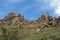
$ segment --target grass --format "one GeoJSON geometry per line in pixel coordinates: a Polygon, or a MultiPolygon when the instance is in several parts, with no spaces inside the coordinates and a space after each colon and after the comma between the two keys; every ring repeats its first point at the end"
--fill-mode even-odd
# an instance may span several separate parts
{"type": "Polygon", "coordinates": [[[48,39],[55,40],[60,40],[60,27],[57,28],[51,27],[49,28],[48,28],[45,30],[44,30],[37,34],[33,34],[33,35],[25,38],[28,40],[50,40],[48,39]]]}
{"type": "Polygon", "coordinates": [[[29,30],[31,29],[26,28],[24,29],[24,28],[21,28],[16,26],[4,26],[2,27],[3,29],[0,28],[1,30],[0,30],[0,33],[2,33],[2,35],[0,35],[0,40],[60,40],[60,27],[55,28],[55,27],[49,27],[45,30],[38,32],[37,31],[32,31],[31,33],[29,30]],[[3,30],[4,29],[4,30],[3,30]]]}

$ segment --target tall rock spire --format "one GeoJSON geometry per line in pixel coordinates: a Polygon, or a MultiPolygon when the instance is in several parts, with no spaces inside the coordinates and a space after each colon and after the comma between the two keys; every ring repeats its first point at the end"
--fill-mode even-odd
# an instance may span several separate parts
{"type": "Polygon", "coordinates": [[[48,22],[49,22],[49,18],[48,11],[45,16],[45,21],[48,22]]]}

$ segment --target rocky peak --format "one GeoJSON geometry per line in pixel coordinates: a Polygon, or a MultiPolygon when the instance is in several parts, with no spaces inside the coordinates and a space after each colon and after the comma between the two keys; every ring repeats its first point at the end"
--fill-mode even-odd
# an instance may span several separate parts
{"type": "Polygon", "coordinates": [[[22,18],[23,16],[19,14],[17,14],[10,12],[12,13],[10,13],[3,19],[7,20],[14,19],[12,18],[18,17],[22,18]]]}
{"type": "Polygon", "coordinates": [[[45,16],[46,18],[49,17],[49,13],[47,12],[45,16]]]}
{"type": "Polygon", "coordinates": [[[45,21],[48,22],[49,22],[49,16],[48,11],[45,16],[45,21]]]}
{"type": "Polygon", "coordinates": [[[5,21],[1,21],[5,24],[8,25],[12,24],[16,25],[20,24],[19,25],[22,23],[24,23],[29,22],[25,19],[24,18],[22,15],[11,12],[12,13],[10,13],[6,16],[5,17],[3,20],[5,21]]]}
{"type": "Polygon", "coordinates": [[[46,21],[47,22],[52,19],[52,16],[49,16],[49,13],[47,11],[46,15],[43,15],[36,20],[41,22],[42,21],[46,21]]]}
{"type": "MultiPolygon", "coordinates": [[[[11,13],[6,16],[3,20],[0,20],[0,24],[4,24],[8,25],[12,24],[17,25],[25,25],[31,23],[32,21],[31,22],[25,19],[24,18],[22,15],[14,13],[11,12],[11,13]]],[[[43,15],[36,20],[33,21],[34,24],[38,26],[40,26],[42,23],[42,25],[47,24],[49,24],[46,26],[50,25],[54,25],[59,24],[60,26],[60,17],[56,18],[53,18],[51,15],[50,17],[48,12],[47,11],[46,15],[43,15]]]]}

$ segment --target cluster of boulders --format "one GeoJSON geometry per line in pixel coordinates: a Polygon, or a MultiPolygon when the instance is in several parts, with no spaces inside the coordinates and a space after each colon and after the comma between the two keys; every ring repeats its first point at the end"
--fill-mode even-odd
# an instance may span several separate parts
{"type": "Polygon", "coordinates": [[[21,26],[19,25],[27,24],[28,21],[24,19],[24,17],[22,15],[14,13],[11,12],[11,13],[6,16],[5,16],[3,20],[0,20],[0,25],[16,25],[21,26]]]}
{"type": "Polygon", "coordinates": [[[46,15],[43,15],[39,18],[37,20],[34,20],[34,21],[29,21],[27,20],[21,15],[16,13],[13,13],[11,12],[11,13],[4,17],[4,19],[0,20],[0,25],[17,25],[18,26],[26,25],[27,26],[28,25],[29,26],[30,25],[32,27],[32,25],[37,25],[37,26],[40,26],[41,29],[51,26],[52,27],[52,26],[55,27],[56,26],[57,27],[57,26],[60,26],[60,17],[56,18],[49,15],[49,13],[47,12],[46,15]],[[42,24],[42,26],[40,26],[42,24]],[[34,23],[34,24],[33,23],[34,23]],[[43,24],[42,23],[43,23],[43,24]]]}
{"type": "Polygon", "coordinates": [[[49,16],[49,13],[47,11],[46,15],[42,15],[39,19],[36,20],[38,24],[41,22],[43,22],[42,26],[40,26],[41,30],[43,30],[47,28],[48,27],[56,27],[60,26],[60,17],[56,18],[56,17],[49,16]]]}

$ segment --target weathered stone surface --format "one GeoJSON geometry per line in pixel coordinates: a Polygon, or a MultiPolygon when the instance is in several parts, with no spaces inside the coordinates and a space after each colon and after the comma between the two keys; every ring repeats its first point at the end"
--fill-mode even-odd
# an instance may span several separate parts
{"type": "Polygon", "coordinates": [[[50,16],[48,12],[47,11],[46,15],[43,15],[39,18],[37,20],[29,21],[25,19],[24,18],[22,15],[14,13],[11,12],[11,13],[6,16],[3,20],[0,20],[0,25],[12,25],[10,24],[14,25],[21,26],[23,27],[28,26],[32,28],[37,26],[38,28],[39,26],[38,30],[39,28],[44,29],[50,26],[57,26],[55,25],[59,26],[58,25],[60,26],[60,17],[57,18],[50,16]],[[42,26],[41,27],[41,25],[42,25],[42,26]]]}
{"type": "MultiPolygon", "coordinates": [[[[25,19],[24,18],[22,15],[11,12],[11,13],[4,17],[3,21],[0,21],[0,25],[3,25],[1,24],[6,25],[12,25],[10,24],[15,25],[19,25],[23,22],[27,24],[28,21],[25,19]]],[[[22,23],[22,25],[23,25],[23,24],[22,23]]]]}
{"type": "Polygon", "coordinates": [[[59,16],[56,21],[57,21],[57,25],[60,26],[60,16],[59,16]]]}
{"type": "Polygon", "coordinates": [[[60,17],[57,18],[50,16],[48,12],[47,11],[46,15],[41,16],[41,17],[36,20],[36,23],[41,25],[41,24],[43,25],[39,28],[41,28],[41,30],[43,30],[48,27],[51,27],[60,26],[60,17]],[[42,23],[43,23],[44,24],[42,24],[42,23]]]}
{"type": "Polygon", "coordinates": [[[48,22],[49,22],[49,18],[48,11],[45,16],[45,21],[48,22]]]}

